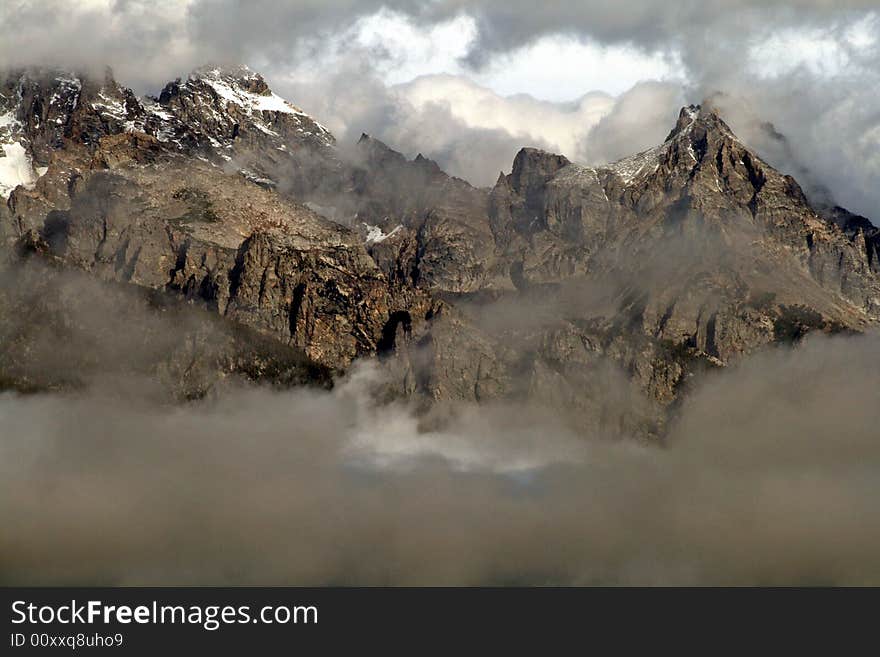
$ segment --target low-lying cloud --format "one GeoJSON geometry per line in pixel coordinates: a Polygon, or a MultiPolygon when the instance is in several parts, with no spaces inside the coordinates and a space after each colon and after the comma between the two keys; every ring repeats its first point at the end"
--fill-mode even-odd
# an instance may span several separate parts
{"type": "Polygon", "coordinates": [[[771,350],[714,377],[687,401],[664,449],[596,436],[575,435],[536,408],[462,407],[445,423],[424,431],[407,406],[377,406],[368,394],[378,375],[366,365],[330,392],[247,389],[193,405],[171,407],[105,393],[0,397],[0,489],[2,579],[8,583],[101,583],[482,584],[486,583],[639,584],[863,584],[880,582],[880,525],[876,500],[880,487],[880,446],[876,439],[880,410],[875,402],[880,376],[872,364],[880,353],[877,337],[808,339],[800,348],[771,350]]]}

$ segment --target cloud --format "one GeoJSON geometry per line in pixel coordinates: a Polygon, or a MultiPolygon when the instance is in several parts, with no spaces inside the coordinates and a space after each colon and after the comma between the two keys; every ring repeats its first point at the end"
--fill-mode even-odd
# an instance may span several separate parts
{"type": "Polygon", "coordinates": [[[583,138],[577,152],[582,155],[582,159],[597,164],[616,161],[662,142],[675,124],[680,109],[687,99],[680,84],[666,82],[645,82],[637,85],[617,98],[611,110],[597,122],[583,138]]]}
{"type": "Polygon", "coordinates": [[[188,39],[187,32],[180,27],[185,24],[186,4],[170,0],[147,2],[140,0],[95,0],[73,3],[57,0],[35,2],[28,0],[14,0],[0,5],[0,23],[4,37],[0,45],[0,60],[7,66],[59,66],[102,73],[106,66],[113,66],[122,81],[140,91],[155,90],[161,82],[191,69],[199,63],[204,53],[199,44],[188,39]]]}
{"type": "Polygon", "coordinates": [[[527,95],[504,97],[457,76],[424,76],[395,89],[418,111],[433,105],[446,109],[451,116],[469,128],[505,131],[523,145],[546,145],[550,148],[574,157],[578,156],[579,141],[610,111],[614,103],[612,98],[602,93],[590,94],[570,103],[553,103],[539,100],[527,95]]]}
{"type": "Polygon", "coordinates": [[[430,75],[389,87],[362,65],[348,64],[337,69],[335,75],[319,81],[277,80],[275,86],[323,120],[343,145],[354,143],[363,131],[412,158],[419,153],[436,160],[445,171],[479,186],[493,186],[500,171],[509,172],[516,153],[523,147],[535,147],[564,155],[573,161],[596,165],[614,161],[661,143],[675,124],[680,108],[686,101],[685,91],[675,82],[644,82],[616,98],[602,93],[590,93],[573,102],[545,102],[524,94],[504,97],[461,76],[430,75]]]}
{"type": "Polygon", "coordinates": [[[458,75],[426,75],[404,84],[386,86],[366,65],[349,62],[341,63],[332,77],[304,82],[295,78],[277,79],[274,86],[320,118],[344,145],[354,143],[363,131],[412,158],[419,153],[436,160],[445,171],[479,186],[492,186],[500,171],[509,172],[516,152],[527,146],[562,154],[575,162],[601,164],[619,159],[661,143],[675,124],[679,110],[687,97],[679,84],[672,82],[644,82],[616,98],[603,93],[590,93],[573,102],[542,101],[523,94],[505,97],[458,75]]]}
{"type": "Polygon", "coordinates": [[[880,519],[875,501],[878,490],[877,406],[872,395],[880,383],[870,354],[880,355],[877,338],[816,338],[798,349],[772,351],[719,375],[688,401],[666,449],[576,435],[538,408],[462,407],[448,421],[424,432],[406,406],[376,406],[368,394],[376,373],[361,369],[331,392],[246,390],[190,406],[169,408],[112,393],[0,397],[3,436],[0,440],[0,519],[8,529],[0,538],[4,583],[159,583],[428,584],[541,583],[670,584],[864,584],[880,582],[880,519]]]}
{"type": "MultiPolygon", "coordinates": [[[[466,12],[475,17],[479,32],[470,56],[477,65],[488,60],[496,53],[514,50],[547,35],[564,34],[590,38],[604,45],[627,43],[648,51],[679,48],[687,52],[687,42],[699,40],[698,35],[724,42],[741,42],[759,30],[820,25],[861,16],[877,7],[873,0],[853,0],[831,3],[826,0],[785,0],[773,2],[750,0],[734,4],[720,0],[697,2],[682,0],[660,4],[646,0],[625,0],[610,5],[599,0],[586,0],[579,2],[555,1],[537,5],[521,0],[499,4],[490,0],[449,0],[430,4],[429,17],[444,17],[456,12],[466,12]],[[735,24],[736,30],[728,29],[735,24]]],[[[696,52],[694,58],[687,65],[696,65],[696,52]]]]}
{"type": "Polygon", "coordinates": [[[874,0],[792,0],[780,2],[647,2],[640,0],[531,3],[476,0],[283,2],[226,0],[145,1],[97,0],[82,3],[18,0],[0,5],[0,22],[4,27],[0,60],[13,64],[53,63],[98,69],[111,62],[119,78],[140,92],[156,92],[164,82],[208,61],[250,63],[284,93],[348,136],[371,132],[411,155],[419,151],[480,185],[490,182],[520,145],[542,146],[588,162],[610,159],[653,145],[674,94],[671,85],[680,84],[679,97],[693,103],[720,92],[772,124],[792,144],[786,157],[774,162],[774,145],[746,125],[742,138],[760,148],[767,145],[771,162],[793,172],[809,169],[843,206],[876,218],[880,195],[873,183],[880,174],[880,119],[876,112],[880,91],[880,22],[874,0]],[[601,103],[588,92],[594,84],[620,96],[615,106],[596,112],[601,103]],[[647,93],[650,81],[666,86],[668,92],[647,93]],[[636,97],[649,104],[642,115],[634,109],[636,97]],[[370,95],[345,94],[344,84],[370,95]],[[351,60],[366,80],[353,79],[351,60]],[[589,140],[594,121],[605,118],[589,140]],[[517,97],[520,92],[545,101],[517,97]]]}
{"type": "Polygon", "coordinates": [[[274,83],[281,93],[298,99],[301,106],[321,119],[343,144],[353,144],[363,131],[411,157],[421,153],[436,160],[448,172],[479,185],[493,185],[500,170],[508,171],[517,151],[526,144],[569,154],[576,160],[580,154],[581,142],[591,129],[615,104],[606,94],[590,94],[573,103],[552,103],[525,96],[503,97],[462,77],[446,75],[423,76],[406,84],[387,86],[363,64],[346,60],[334,73],[319,80],[278,79],[274,83]]]}

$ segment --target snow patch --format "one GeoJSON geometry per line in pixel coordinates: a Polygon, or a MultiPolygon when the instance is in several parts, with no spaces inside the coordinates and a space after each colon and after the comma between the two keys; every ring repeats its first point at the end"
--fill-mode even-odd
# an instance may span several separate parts
{"type": "Polygon", "coordinates": [[[609,166],[610,170],[618,176],[625,182],[628,183],[640,176],[653,173],[658,169],[661,155],[666,151],[668,144],[667,144],[647,150],[614,163],[609,166]]]}
{"type": "Polygon", "coordinates": [[[222,74],[221,69],[212,69],[199,78],[212,88],[220,97],[241,107],[249,113],[256,111],[270,111],[304,115],[300,110],[276,94],[262,95],[249,92],[243,89],[234,87],[222,74]]]}
{"type": "Polygon", "coordinates": [[[650,175],[656,172],[659,168],[661,158],[666,154],[673,142],[685,143],[685,150],[695,163],[698,161],[692,146],[691,135],[693,128],[699,118],[699,108],[695,106],[689,106],[684,109],[687,120],[686,124],[667,141],[656,147],[641,152],[608,165],[608,169],[619,177],[627,184],[638,178],[650,175]]]}
{"type": "Polygon", "coordinates": [[[395,227],[392,231],[386,234],[379,226],[372,225],[362,222],[367,229],[367,234],[365,240],[366,244],[370,244],[381,243],[394,235],[403,227],[399,226],[395,227]]]}
{"type": "Polygon", "coordinates": [[[36,182],[38,176],[33,167],[30,155],[20,143],[0,144],[4,156],[0,158],[0,197],[6,199],[19,184],[29,188],[36,182]]]}
{"type": "Polygon", "coordinates": [[[254,126],[258,128],[262,132],[270,136],[275,136],[275,137],[279,136],[278,133],[270,129],[266,126],[261,123],[262,122],[255,121],[254,126]]]}
{"type": "Polygon", "coordinates": [[[0,114],[0,128],[10,128],[20,125],[19,121],[15,118],[14,113],[10,111],[4,114],[0,114]]]}
{"type": "MultiPolygon", "coordinates": [[[[254,119],[258,128],[267,134],[277,136],[275,132],[260,123],[254,115],[255,112],[275,112],[287,114],[307,119],[317,127],[321,135],[329,135],[329,130],[300,109],[275,93],[270,91],[265,95],[249,92],[238,85],[234,76],[225,75],[222,69],[215,68],[205,72],[197,74],[194,78],[202,81],[212,88],[219,97],[238,106],[254,119]]],[[[257,75],[242,67],[242,74],[247,78],[255,78],[257,75]]]]}
{"type": "Polygon", "coordinates": [[[598,176],[598,171],[594,168],[574,163],[570,163],[561,170],[557,176],[559,179],[571,182],[584,189],[597,189],[601,191],[605,200],[609,200],[604,188],[598,176]]]}
{"type": "Polygon", "coordinates": [[[240,174],[251,182],[265,188],[274,188],[277,186],[277,182],[267,177],[262,176],[248,169],[242,168],[244,169],[240,169],[240,174]]]}
{"type": "Polygon", "coordinates": [[[164,109],[157,103],[150,102],[148,103],[144,102],[144,107],[148,112],[163,121],[170,121],[175,118],[173,115],[164,109]]]}
{"type": "MultiPolygon", "coordinates": [[[[128,114],[124,103],[114,98],[108,97],[102,91],[98,93],[98,102],[91,103],[91,108],[99,113],[103,116],[109,117],[117,121],[124,122],[127,118],[128,114]]],[[[134,128],[124,127],[124,130],[130,132],[134,128]]]]}

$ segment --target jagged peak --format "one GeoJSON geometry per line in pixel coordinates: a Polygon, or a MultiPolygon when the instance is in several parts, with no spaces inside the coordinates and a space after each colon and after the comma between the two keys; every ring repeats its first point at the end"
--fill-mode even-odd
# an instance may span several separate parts
{"type": "Polygon", "coordinates": [[[190,74],[189,78],[196,79],[200,79],[212,77],[218,77],[248,79],[263,78],[260,74],[254,71],[245,64],[228,64],[208,63],[194,69],[190,74]]]}
{"type": "Polygon", "coordinates": [[[722,117],[720,109],[711,97],[698,104],[691,104],[681,108],[677,122],[664,141],[664,145],[679,138],[691,135],[697,127],[701,128],[702,132],[709,133],[713,132],[734,140],[739,140],[722,117]]]}
{"type": "MultiPolygon", "coordinates": [[[[715,136],[709,141],[725,141],[742,145],[740,141],[722,118],[716,104],[710,98],[699,104],[691,104],[681,108],[676,124],[663,142],[657,146],[621,159],[599,168],[612,171],[627,183],[656,171],[663,155],[673,148],[682,149],[689,154],[693,162],[698,162],[696,151],[698,142],[705,142],[711,136],[715,136]]],[[[753,156],[753,160],[758,161],[757,156],[753,156]]]]}
{"type": "Polygon", "coordinates": [[[550,172],[554,172],[571,163],[565,156],[549,152],[542,149],[530,147],[523,147],[517,154],[514,159],[511,175],[517,178],[528,172],[537,170],[550,172]]]}
{"type": "Polygon", "coordinates": [[[568,159],[562,155],[549,152],[542,149],[531,147],[522,147],[514,158],[513,169],[512,173],[520,172],[526,169],[545,165],[550,168],[558,169],[570,163],[568,159]]]}
{"type": "Polygon", "coordinates": [[[111,67],[105,67],[103,71],[97,70],[80,70],[56,66],[32,66],[23,68],[0,70],[0,88],[16,89],[20,99],[25,87],[47,94],[45,101],[49,102],[61,95],[74,94],[78,95],[82,92],[85,96],[109,95],[119,98],[133,95],[130,89],[116,81],[111,67]]]}
{"type": "Polygon", "coordinates": [[[54,66],[35,66],[8,68],[0,68],[0,79],[8,81],[13,80],[28,80],[63,79],[73,81],[80,81],[91,76],[84,72],[64,67],[54,66]]]}
{"type": "Polygon", "coordinates": [[[374,154],[394,154],[403,157],[403,155],[392,149],[386,144],[380,140],[366,133],[363,132],[356,145],[362,150],[374,154]]]}
{"type": "Polygon", "coordinates": [[[17,81],[19,85],[36,85],[45,89],[54,89],[58,88],[78,91],[82,90],[90,94],[106,92],[119,96],[133,95],[130,89],[119,82],[115,77],[113,70],[110,66],[106,66],[102,69],[77,69],[60,66],[45,65],[47,66],[30,66],[21,68],[0,70],[0,82],[9,87],[11,82],[17,81]]]}
{"type": "Polygon", "coordinates": [[[420,153],[414,158],[410,160],[403,154],[393,149],[383,142],[363,132],[356,145],[367,161],[376,164],[412,165],[426,170],[443,173],[437,163],[420,153]]]}
{"type": "Polygon", "coordinates": [[[222,160],[229,161],[233,155],[227,151],[242,131],[262,135],[278,150],[285,151],[290,140],[305,141],[322,146],[332,146],[335,140],[330,131],[297,106],[272,91],[262,76],[245,65],[225,65],[209,64],[193,70],[184,82],[179,78],[167,84],[157,100],[159,106],[147,108],[159,119],[164,134],[169,137],[189,130],[189,126],[196,125],[196,131],[187,139],[200,143],[208,150],[217,153],[222,160]]]}
{"type": "Polygon", "coordinates": [[[196,69],[187,79],[187,85],[204,85],[210,88],[217,96],[226,101],[239,105],[248,110],[256,109],[289,112],[302,112],[290,103],[273,93],[261,76],[250,71],[237,67],[233,69],[215,66],[196,69]]]}
{"type": "Polygon", "coordinates": [[[204,82],[212,85],[218,82],[228,86],[242,90],[248,93],[266,96],[273,94],[262,76],[245,65],[222,65],[210,64],[197,68],[189,74],[188,81],[195,82],[204,82]]]}
{"type": "Polygon", "coordinates": [[[445,174],[437,162],[418,153],[416,157],[413,161],[414,164],[422,168],[423,170],[434,173],[443,173],[445,174]]]}
{"type": "Polygon", "coordinates": [[[687,132],[694,124],[697,120],[701,111],[701,105],[690,104],[681,108],[678,119],[676,124],[664,141],[667,142],[672,140],[678,136],[687,132]]]}
{"type": "Polygon", "coordinates": [[[526,191],[542,185],[564,167],[571,163],[565,156],[548,152],[537,148],[527,147],[521,149],[515,157],[509,180],[512,188],[518,191],[526,191]]]}
{"type": "MultiPolygon", "coordinates": [[[[194,70],[183,85],[191,88],[208,87],[221,101],[237,105],[249,114],[255,111],[264,112],[277,112],[296,115],[309,118],[323,131],[328,132],[297,106],[273,92],[260,74],[243,65],[205,65],[194,70]]],[[[175,81],[166,86],[160,101],[174,94],[181,85],[180,81],[175,81]]]]}

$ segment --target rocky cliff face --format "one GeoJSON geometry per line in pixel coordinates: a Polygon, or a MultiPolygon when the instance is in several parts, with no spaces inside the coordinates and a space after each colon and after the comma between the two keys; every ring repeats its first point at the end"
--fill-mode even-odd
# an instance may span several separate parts
{"type": "Polygon", "coordinates": [[[338,369],[346,368],[356,356],[374,353],[396,311],[423,317],[433,302],[417,290],[391,285],[368,253],[358,233],[322,217],[272,190],[273,185],[241,168],[227,168],[224,163],[243,154],[257,155],[284,145],[291,152],[331,148],[333,139],[309,118],[268,91],[260,77],[245,71],[235,81],[212,69],[163,92],[164,109],[139,100],[108,79],[101,86],[85,78],[59,75],[24,73],[6,84],[8,99],[28,98],[32,87],[43,90],[33,101],[14,103],[10,110],[17,132],[9,134],[33,161],[47,165],[9,195],[4,233],[9,241],[22,240],[44,245],[39,249],[101,278],[181,294],[232,320],[251,326],[285,344],[302,349],[317,362],[338,369]],[[46,105],[73,109],[62,116],[45,112],[38,122],[28,114],[46,105]],[[62,85],[73,95],[62,103],[42,102],[62,85]],[[52,125],[50,136],[39,133],[39,125],[52,125]],[[57,147],[43,150],[40,144],[50,141],[57,147]],[[123,114],[121,98],[128,98],[123,114]]]}
{"type": "Polygon", "coordinates": [[[664,144],[605,167],[587,168],[555,154],[524,148],[490,191],[447,175],[424,156],[411,161],[365,134],[354,158],[342,157],[327,129],[270,91],[262,77],[246,69],[205,68],[167,85],[157,99],[139,99],[108,76],[101,80],[55,71],[15,71],[0,82],[0,191],[7,202],[0,212],[0,235],[13,253],[35,253],[108,282],[129,284],[183,300],[300,354],[315,366],[343,370],[356,358],[378,354],[389,375],[391,392],[427,401],[515,399],[563,408],[583,428],[660,436],[667,411],[703,371],[719,368],[769,344],[795,341],[810,331],[863,331],[880,322],[879,233],[869,221],[838,208],[813,208],[794,179],[775,170],[739,141],[712,107],[687,106],[664,144]]]}
{"type": "Polygon", "coordinates": [[[580,410],[584,422],[634,423],[650,432],[659,430],[665,410],[699,373],[725,365],[768,344],[795,341],[810,331],[862,331],[880,319],[880,288],[876,274],[876,230],[868,222],[839,213],[835,222],[812,208],[794,179],[775,171],[741,143],[712,108],[687,107],[664,144],[606,167],[586,168],[557,155],[524,148],[517,156],[510,175],[501,177],[489,196],[489,220],[494,239],[496,268],[505,270],[510,285],[495,285],[489,297],[459,298],[454,305],[460,317],[438,319],[420,339],[420,354],[408,357],[405,368],[421,368],[422,392],[436,398],[455,396],[476,400],[497,397],[520,397],[580,410]],[[605,384],[609,367],[625,374],[612,393],[605,384]]]}
{"type": "Polygon", "coordinates": [[[348,197],[353,205],[355,227],[364,230],[370,252],[387,274],[403,282],[436,292],[462,293],[473,292],[492,285],[495,266],[494,243],[488,219],[488,200],[485,192],[444,173],[436,163],[419,155],[412,161],[364,134],[358,144],[358,158],[349,167],[348,197]]]}

